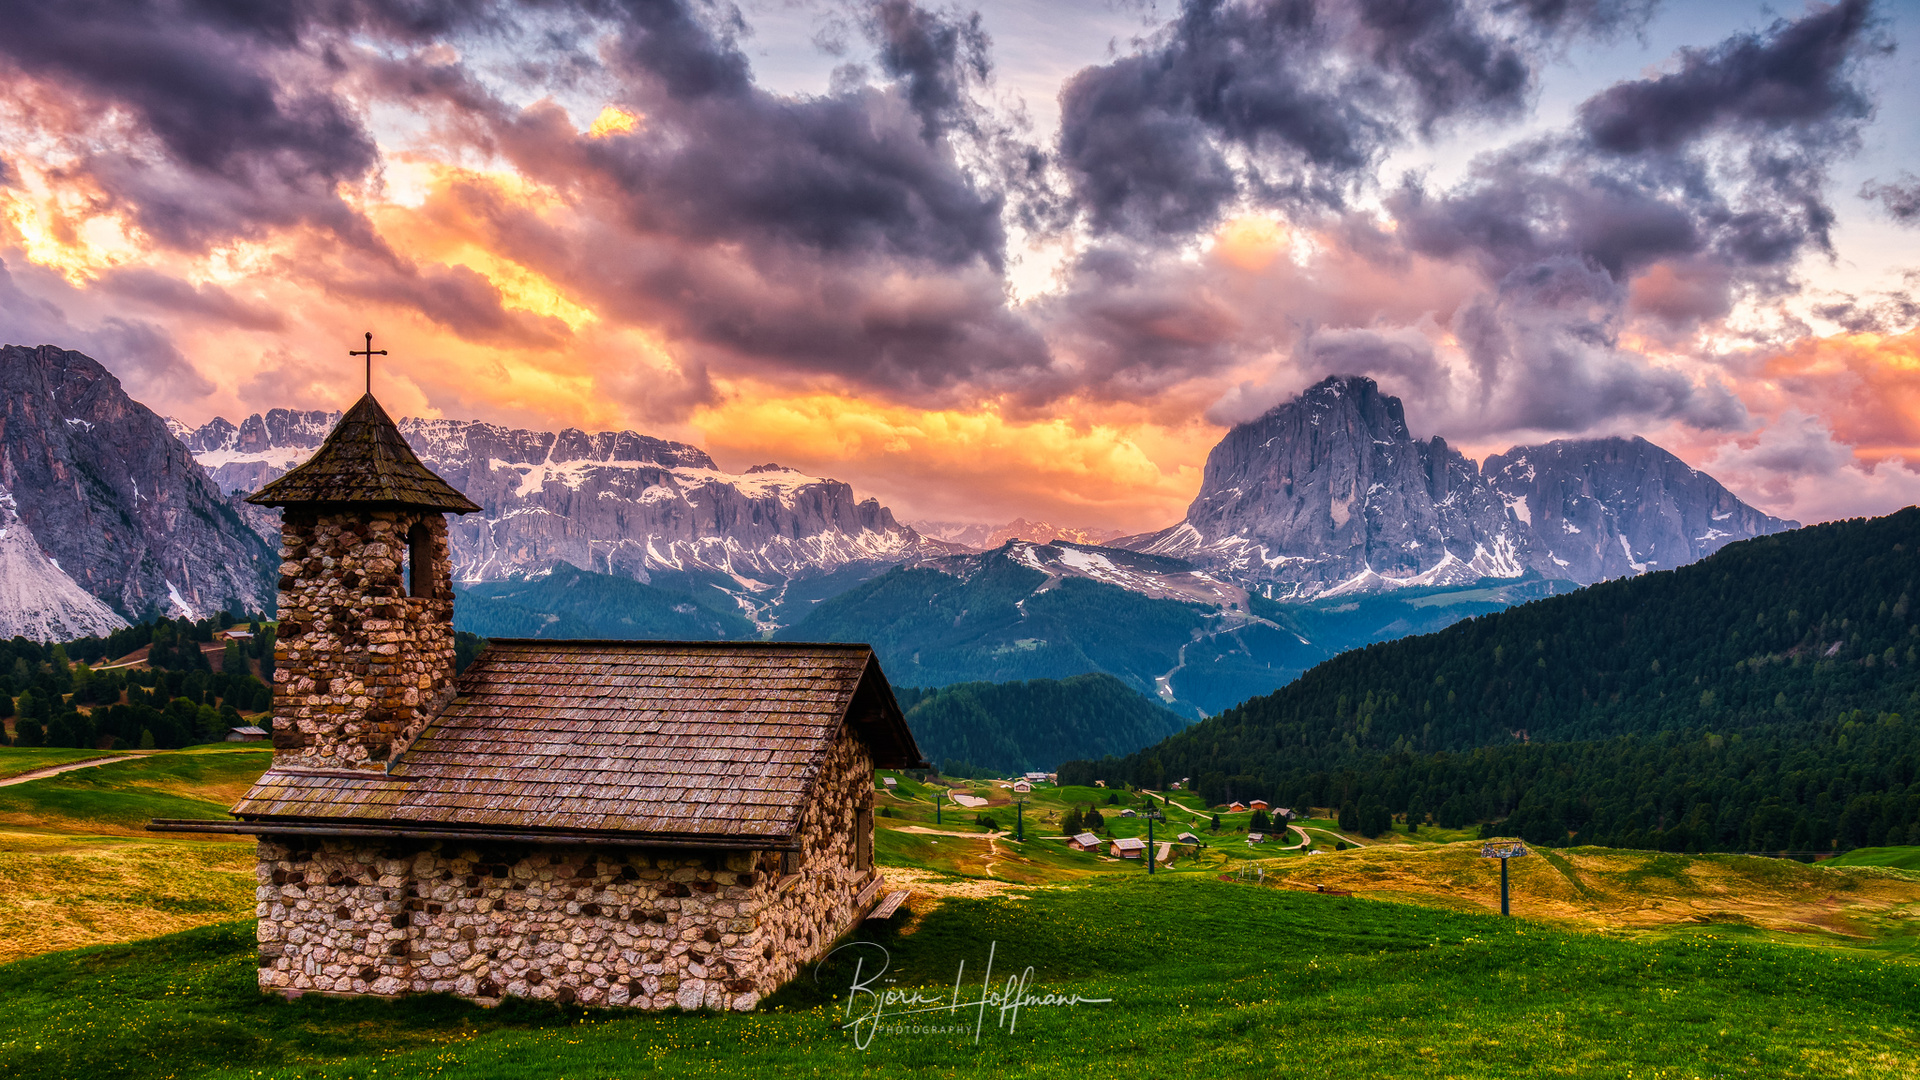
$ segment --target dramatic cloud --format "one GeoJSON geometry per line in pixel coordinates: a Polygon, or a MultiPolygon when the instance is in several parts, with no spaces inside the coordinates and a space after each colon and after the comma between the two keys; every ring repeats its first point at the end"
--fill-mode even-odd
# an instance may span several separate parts
{"type": "Polygon", "coordinates": [[[1186,0],[1175,20],[1148,49],[1076,75],[1062,91],[1061,156],[1083,208],[1098,231],[1172,236],[1209,228],[1241,198],[1263,206],[1339,207],[1368,182],[1388,148],[1449,120],[1517,115],[1533,88],[1542,37],[1613,31],[1635,17],[1625,6],[1606,4],[1475,5],[1463,2],[1387,0],[1323,3],[1307,0],[1186,0]]]}
{"type": "Polygon", "coordinates": [[[78,167],[99,180],[109,196],[163,244],[194,247],[308,220],[351,233],[351,212],[336,194],[336,185],[364,177],[378,162],[376,143],[335,84],[338,72],[301,46],[322,13],[341,17],[328,30],[400,28],[373,8],[357,9],[355,5],[203,4],[186,0],[58,5],[12,0],[0,4],[0,61],[39,84],[43,107],[63,110],[73,135],[109,134],[125,117],[134,136],[102,147],[79,147],[78,167]]]}
{"type": "Polygon", "coordinates": [[[1677,71],[1659,78],[1618,84],[1587,101],[1580,109],[1581,127],[1590,142],[1604,152],[1622,155],[1675,152],[1710,132],[1735,131],[1758,137],[1790,131],[1796,140],[1823,143],[1834,139],[1833,120],[1862,120],[1872,111],[1869,99],[1847,76],[1858,57],[1858,43],[1870,24],[1867,0],[1846,0],[1794,22],[1780,20],[1765,34],[1740,34],[1710,49],[1681,49],[1677,71]]]}
{"type": "MultiPolygon", "coordinates": [[[[392,351],[374,379],[389,408],[551,426],[636,427],[849,478],[913,515],[1027,517],[1145,530],[1176,513],[1219,426],[1248,419],[1331,371],[1369,374],[1406,399],[1415,426],[1476,447],[1564,434],[1643,431],[1720,461],[1798,517],[1824,453],[1857,498],[1891,497],[1920,449],[1914,430],[1911,284],[1803,280],[1840,242],[1832,176],[1874,121],[1873,61],[1891,47],[1867,0],[1845,0],[1624,65],[1554,130],[1531,112],[1577,44],[1648,33],[1653,0],[1184,0],[1165,23],[1059,81],[1059,131],[1033,132],[999,83],[996,12],[892,0],[790,6],[819,15],[836,70],[805,93],[770,89],[750,11],[704,0],[324,0],[278,5],[162,0],[0,6],[0,338],[89,349],[155,406],[201,420],[209,410],[337,406],[358,387],[344,348],[371,328],[392,351]]],[[[1887,170],[1858,192],[1883,219],[1914,220],[1915,180],[1887,170]]]]}
{"type": "Polygon", "coordinates": [[[1676,73],[1613,86],[1581,105],[1578,131],[1507,148],[1477,162],[1469,182],[1437,196],[1410,179],[1391,204],[1412,246],[1432,255],[1477,258],[1492,279],[1544,258],[1572,255],[1590,260],[1623,282],[1661,261],[1698,256],[1748,273],[1785,267],[1806,245],[1828,249],[1833,214],[1822,197],[1826,171],[1835,156],[1855,146],[1859,124],[1870,111],[1863,92],[1852,80],[1863,57],[1882,47],[1871,35],[1865,0],[1850,0],[1793,22],[1779,21],[1764,34],[1741,35],[1711,50],[1685,50],[1676,73]]]}

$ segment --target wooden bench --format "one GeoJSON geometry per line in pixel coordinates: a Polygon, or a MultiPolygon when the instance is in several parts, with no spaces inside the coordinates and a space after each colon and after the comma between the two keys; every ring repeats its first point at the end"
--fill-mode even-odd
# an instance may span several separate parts
{"type": "Polygon", "coordinates": [[[909,896],[909,892],[905,890],[897,890],[889,893],[873,910],[866,918],[870,921],[889,920],[899,909],[909,896]]]}

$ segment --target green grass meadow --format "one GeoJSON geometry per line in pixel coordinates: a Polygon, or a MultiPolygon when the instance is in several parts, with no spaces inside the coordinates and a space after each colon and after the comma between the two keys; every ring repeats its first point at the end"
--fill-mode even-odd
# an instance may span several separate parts
{"type": "Polygon", "coordinates": [[[845,1025],[850,965],[837,959],[815,981],[804,976],[752,1014],[641,1014],[512,1004],[490,1011],[450,999],[280,1001],[257,993],[250,923],[227,923],[148,941],[55,953],[0,968],[0,1073],[24,1079],[83,1077],[425,1077],[547,1080],[638,1076],[837,1077],[863,1074],[944,1077],[1908,1077],[1920,1072],[1920,994],[1913,965],[1706,935],[1657,942],[1575,932],[1533,922],[1171,876],[1106,878],[1017,898],[948,899],[905,936],[889,928],[864,935],[889,950],[891,987],[927,987],[945,999],[963,961],[962,999],[977,1003],[990,944],[996,989],[1031,964],[1028,993],[1111,998],[1111,1003],[1024,1007],[1011,1031],[990,1008],[975,1040],[976,1011],[895,1019],[958,1032],[877,1031],[863,1051],[845,1025]]]}
{"type": "Polygon", "coordinates": [[[74,762],[115,756],[111,752],[65,748],[23,747],[0,746],[0,780],[41,769],[74,762]]]}
{"type": "Polygon", "coordinates": [[[228,819],[227,809],[270,763],[272,750],[253,746],[215,744],[205,747],[129,759],[63,773],[53,777],[0,788],[0,819],[72,832],[104,831],[143,834],[145,823],[154,818],[189,818],[228,819]]]}
{"type": "Polygon", "coordinates": [[[1826,866],[1879,866],[1920,872],[1920,847],[1912,846],[1859,848],[1827,861],[1826,866]]]}

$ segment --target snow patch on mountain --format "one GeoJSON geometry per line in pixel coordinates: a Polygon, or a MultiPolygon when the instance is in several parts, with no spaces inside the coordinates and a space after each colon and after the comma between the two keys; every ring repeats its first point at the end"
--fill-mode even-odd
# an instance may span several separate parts
{"type": "MultiPolygon", "coordinates": [[[[455,578],[471,583],[522,577],[563,561],[584,569],[649,581],[657,574],[691,575],[733,595],[745,613],[764,622],[785,581],[868,565],[953,553],[953,545],[926,540],[873,499],[858,500],[848,484],[769,463],[735,473],[724,471],[700,448],[631,432],[533,431],[472,421],[402,418],[397,426],[424,463],[483,507],[482,513],[449,520],[455,578]]],[[[304,461],[321,443],[338,415],[274,410],[236,425],[219,418],[191,433],[189,445],[227,491],[248,493],[304,461]]]]}
{"type": "Polygon", "coordinates": [[[0,487],[0,639],[21,636],[38,641],[62,641],[91,635],[102,636],[127,626],[127,622],[104,603],[87,592],[43,552],[27,525],[20,520],[12,492],[0,487]]]}

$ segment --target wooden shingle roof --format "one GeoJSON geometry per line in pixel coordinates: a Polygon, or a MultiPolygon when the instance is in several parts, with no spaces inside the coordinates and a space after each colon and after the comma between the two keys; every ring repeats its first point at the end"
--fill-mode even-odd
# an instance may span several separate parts
{"type": "Polygon", "coordinates": [[[246,498],[252,504],[283,507],[310,504],[370,504],[391,507],[414,507],[464,514],[482,509],[421,463],[393,422],[371,394],[366,394],[345,414],[313,457],[246,498]]]}
{"type": "Polygon", "coordinates": [[[270,768],[231,812],[251,823],[396,829],[457,830],[599,839],[770,847],[792,842],[810,788],[835,737],[847,726],[865,741],[878,767],[926,767],[871,649],[864,645],[719,642],[495,640],[458,681],[456,695],[387,772],[270,768]]]}

